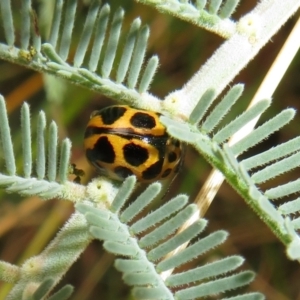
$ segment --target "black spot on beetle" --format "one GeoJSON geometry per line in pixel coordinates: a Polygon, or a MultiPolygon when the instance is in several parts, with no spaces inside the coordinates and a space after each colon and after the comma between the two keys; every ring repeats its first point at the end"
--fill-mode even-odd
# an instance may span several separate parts
{"type": "Polygon", "coordinates": [[[121,166],[119,166],[114,169],[114,173],[121,178],[123,178],[123,179],[131,175],[133,175],[133,172],[128,168],[121,166]]]}
{"type": "Polygon", "coordinates": [[[107,163],[113,163],[115,159],[115,153],[112,145],[106,136],[103,136],[98,139],[93,149],[88,149],[86,154],[88,159],[91,161],[96,161],[94,160],[101,161],[107,163]]]}
{"type": "Polygon", "coordinates": [[[143,179],[148,180],[152,179],[156,177],[161,173],[163,162],[163,160],[160,160],[158,161],[150,166],[150,167],[145,170],[142,174],[143,179]]]}
{"type": "Polygon", "coordinates": [[[131,117],[130,122],[134,127],[139,128],[151,129],[155,127],[156,125],[156,123],[155,118],[146,113],[138,112],[131,117]]]}
{"type": "Polygon", "coordinates": [[[166,178],[171,172],[173,170],[169,168],[165,170],[162,175],[162,178],[166,178]]]}
{"type": "Polygon", "coordinates": [[[177,157],[177,156],[175,152],[170,152],[168,155],[168,162],[172,163],[172,162],[176,161],[177,157]]]}
{"type": "Polygon", "coordinates": [[[99,110],[99,115],[101,115],[103,123],[106,125],[110,125],[116,122],[119,118],[123,116],[127,109],[126,107],[112,106],[110,107],[108,107],[100,111],[99,110]]]}
{"type": "Polygon", "coordinates": [[[129,164],[133,166],[138,166],[142,164],[148,159],[149,155],[148,150],[139,145],[137,145],[133,143],[127,143],[123,148],[123,153],[125,161],[129,164]]]}
{"type": "Polygon", "coordinates": [[[143,141],[146,140],[148,144],[152,145],[159,153],[159,158],[163,160],[166,155],[166,152],[167,136],[155,137],[150,137],[148,136],[143,138],[143,141]]]}

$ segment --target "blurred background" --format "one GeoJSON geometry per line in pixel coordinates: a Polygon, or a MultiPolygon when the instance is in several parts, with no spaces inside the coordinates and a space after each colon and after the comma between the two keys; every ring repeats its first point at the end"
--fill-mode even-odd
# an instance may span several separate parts
{"type": "MultiPolygon", "coordinates": [[[[225,182],[205,216],[210,221],[204,235],[219,229],[227,230],[230,234],[229,238],[222,246],[193,262],[192,265],[200,265],[217,258],[237,254],[242,255],[246,260],[241,269],[250,269],[258,273],[255,281],[242,292],[259,291],[265,294],[267,299],[286,300],[300,300],[299,280],[300,276],[300,266],[286,257],[284,247],[267,227],[245,203],[243,199],[225,182]]],[[[46,77],[31,70],[5,61],[0,61],[0,93],[6,98],[16,155],[21,153],[20,128],[20,107],[25,100],[30,104],[32,115],[32,126],[34,127],[38,112],[43,109],[46,113],[48,125],[54,119],[59,126],[60,140],[68,136],[72,142],[72,163],[86,172],[81,182],[85,184],[96,174],[88,164],[85,158],[83,146],[83,136],[87,122],[92,111],[113,104],[112,100],[101,95],[70,84],[60,79],[53,90],[52,78],[46,77]]],[[[109,2],[112,13],[121,5],[125,10],[123,30],[123,42],[130,24],[139,15],[143,24],[148,24],[151,30],[148,47],[147,58],[156,53],[160,59],[160,66],[152,84],[151,93],[163,99],[170,92],[180,88],[199,68],[223,42],[220,37],[170,16],[164,15],[149,7],[136,3],[132,0],[125,1],[116,0],[109,2]]],[[[41,252],[72,213],[74,209],[72,203],[55,199],[48,201],[42,201],[36,197],[23,198],[15,194],[8,194],[0,189],[0,259],[19,265],[28,258],[41,252]]],[[[95,241],[86,250],[65,276],[61,284],[71,283],[75,288],[73,300],[114,299],[133,299],[127,286],[122,282],[121,274],[113,268],[113,256],[104,252],[100,241],[95,241]]],[[[232,83],[245,83],[245,91],[242,98],[233,108],[226,120],[229,120],[246,108],[298,18],[299,12],[282,28],[232,83]]],[[[211,167],[190,147],[188,147],[184,165],[165,198],[154,205],[158,205],[179,193],[189,194],[191,203],[211,171],[211,167]]],[[[300,108],[300,54],[294,60],[274,95],[272,105],[262,117],[260,123],[287,107],[300,108]]],[[[250,156],[295,137],[300,134],[300,115],[298,114],[293,122],[244,155],[250,156]]],[[[79,1],[76,25],[73,33],[75,42],[71,50],[70,63],[75,52],[75,44],[78,40],[88,8],[88,1],[79,1]]],[[[298,168],[261,187],[262,189],[298,178],[300,173],[298,168]]],[[[232,18],[236,19],[245,14],[254,7],[257,1],[242,1],[232,18]]],[[[33,1],[33,6],[39,16],[52,1],[33,1]]],[[[20,1],[12,0],[12,6],[15,12],[15,26],[19,28],[20,1]]],[[[0,283],[0,299],[3,299],[10,288],[8,284],[0,283]]],[[[46,18],[40,24],[42,35],[46,35],[46,18]]],[[[3,28],[0,27],[0,42],[4,42],[3,28]]],[[[21,155],[17,161],[20,171],[22,167],[21,155]]],[[[0,152],[0,171],[4,167],[0,152]]]]}

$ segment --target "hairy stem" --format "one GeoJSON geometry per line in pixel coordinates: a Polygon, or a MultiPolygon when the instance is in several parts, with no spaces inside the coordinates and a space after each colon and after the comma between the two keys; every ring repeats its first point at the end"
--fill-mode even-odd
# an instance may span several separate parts
{"type": "Polygon", "coordinates": [[[277,0],[263,0],[249,13],[240,19],[237,26],[237,32],[216,51],[213,55],[187,83],[183,88],[168,95],[164,102],[165,107],[167,111],[171,111],[175,114],[179,114],[184,118],[188,118],[199,100],[207,89],[214,88],[218,95],[247,64],[270,39],[294,12],[300,7],[300,0],[289,0],[285,1],[277,0]]]}
{"type": "Polygon", "coordinates": [[[19,280],[10,292],[6,299],[9,300],[17,300],[26,298],[26,294],[28,296],[33,293],[36,288],[40,285],[42,281],[48,278],[52,278],[55,286],[65,274],[70,267],[78,258],[90,242],[92,238],[88,231],[88,228],[85,217],[81,214],[75,212],[57,235],[44,251],[39,255],[28,259],[21,267],[21,275],[19,280]]]}

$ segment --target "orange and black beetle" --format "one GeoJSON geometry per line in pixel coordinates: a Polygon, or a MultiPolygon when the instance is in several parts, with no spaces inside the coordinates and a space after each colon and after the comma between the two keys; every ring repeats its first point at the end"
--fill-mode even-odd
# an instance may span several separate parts
{"type": "Polygon", "coordinates": [[[179,169],[183,158],[183,146],[179,141],[174,139],[167,134],[166,129],[159,119],[159,114],[152,112],[142,110],[138,110],[125,105],[116,105],[107,107],[101,110],[93,112],[85,132],[85,138],[84,142],[87,159],[97,170],[101,174],[120,181],[130,175],[135,175],[140,182],[151,182],[163,179],[172,178],[179,169]]]}

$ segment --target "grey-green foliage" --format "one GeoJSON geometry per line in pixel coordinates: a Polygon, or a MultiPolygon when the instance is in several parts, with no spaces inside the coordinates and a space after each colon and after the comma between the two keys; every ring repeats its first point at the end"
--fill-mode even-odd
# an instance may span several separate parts
{"type": "Polygon", "coordinates": [[[32,167],[33,163],[32,151],[33,152],[31,141],[31,127],[29,107],[27,103],[24,103],[21,110],[21,129],[22,141],[23,163],[23,174],[17,174],[17,171],[13,146],[4,98],[0,94],[0,128],[1,150],[4,160],[6,168],[6,175],[1,169],[0,176],[0,185],[6,187],[7,192],[17,192],[23,195],[38,195],[46,199],[55,197],[61,195],[62,185],[66,182],[69,171],[69,162],[71,147],[71,143],[69,139],[62,140],[60,159],[57,158],[57,125],[53,121],[49,127],[48,151],[48,160],[46,153],[46,142],[45,138],[46,128],[46,118],[44,112],[40,112],[36,126],[37,128],[37,137],[35,165],[34,171],[32,167]],[[55,175],[58,169],[58,177],[55,175]]]}
{"type": "Polygon", "coordinates": [[[158,1],[136,0],[138,2],[153,6],[160,11],[175,16],[188,22],[190,22],[220,35],[227,38],[231,36],[236,29],[236,25],[233,20],[229,19],[234,12],[240,1],[238,0],[213,0],[209,1],[203,0],[188,1],[174,0],[158,1]]]}
{"type": "MultiPolygon", "coordinates": [[[[30,297],[25,300],[39,300],[44,298],[48,293],[53,285],[54,281],[50,278],[45,280],[42,283],[34,293],[31,297],[30,297]]],[[[46,299],[53,300],[62,300],[69,299],[73,291],[73,287],[69,285],[65,285],[65,286],[61,288],[61,289],[51,296],[46,299]]]]}
{"type": "MultiPolygon", "coordinates": [[[[124,11],[120,8],[115,12],[111,24],[110,32],[108,30],[110,11],[110,7],[107,3],[101,8],[101,1],[93,1],[90,7],[77,49],[74,58],[74,68],[68,68],[63,70],[66,76],[72,76],[72,73],[79,78],[83,76],[92,76],[99,68],[100,76],[98,80],[108,79],[105,84],[111,83],[112,88],[117,89],[122,88],[121,84],[127,84],[129,88],[136,89],[140,92],[145,92],[148,88],[158,63],[157,57],[153,56],[149,61],[147,66],[148,70],[141,75],[141,66],[143,62],[147,43],[149,29],[146,27],[140,28],[141,24],[139,18],[133,22],[126,41],[121,59],[116,75],[116,82],[110,81],[109,79],[114,64],[120,38],[123,19],[124,17],[124,11]],[[88,59],[88,71],[85,67],[81,72],[74,69],[82,66],[84,59],[88,59]],[[87,53],[88,46],[91,42],[92,33],[94,35],[91,53],[87,53]],[[143,83],[137,86],[138,80],[140,76],[143,83]],[[101,62],[99,58],[104,51],[104,57],[101,62]],[[107,40],[104,39],[107,35],[107,40]]],[[[71,43],[72,33],[72,29],[74,25],[77,1],[69,1],[67,5],[71,8],[66,9],[65,20],[58,53],[55,52],[55,47],[59,42],[59,24],[61,20],[62,9],[56,8],[56,18],[52,25],[52,30],[49,44],[45,44],[43,47],[45,55],[52,61],[53,56],[59,55],[59,59],[58,63],[67,59],[71,43]]],[[[49,65],[56,69],[60,69],[56,64],[49,65]]],[[[56,6],[61,7],[61,3],[58,1],[56,6]]]]}
{"type": "MultiPolygon", "coordinates": [[[[124,206],[135,186],[136,177],[130,176],[122,185],[108,209],[99,209],[95,207],[91,200],[85,199],[86,204],[78,204],[77,209],[84,214],[89,226],[89,231],[93,237],[104,241],[104,248],[111,253],[127,257],[127,259],[116,259],[116,268],[124,273],[123,278],[126,283],[134,287],[133,292],[137,299],[187,299],[223,293],[247,284],[253,280],[254,274],[250,271],[242,271],[236,274],[224,275],[235,270],[243,263],[243,259],[238,256],[228,257],[194,269],[168,276],[166,280],[161,277],[162,273],[172,270],[202,255],[224,242],[228,234],[222,230],[217,231],[199,239],[193,244],[171,256],[167,255],[182,245],[196,238],[203,230],[208,222],[203,219],[199,219],[195,221],[179,234],[174,235],[179,228],[197,213],[197,206],[193,204],[187,205],[187,196],[179,195],[145,217],[137,219],[137,216],[161,193],[161,184],[157,182],[152,184],[127,207],[124,206]],[[192,284],[192,287],[177,290],[177,287],[186,284],[192,284]],[[148,232],[139,239],[138,235],[146,231],[148,232]],[[176,292],[172,292],[172,288],[176,288],[176,292]]],[[[45,143],[46,121],[44,112],[39,113],[37,124],[37,139],[36,176],[32,175],[33,170],[31,142],[31,127],[29,107],[25,102],[21,109],[21,128],[23,136],[23,176],[17,176],[11,135],[3,97],[1,95],[0,102],[1,121],[0,126],[2,151],[6,166],[6,174],[0,172],[0,183],[9,192],[17,192],[23,195],[29,195],[36,194],[44,198],[50,198],[56,196],[65,197],[62,191],[67,180],[70,151],[70,144],[67,139],[62,143],[59,167],[57,156],[57,127],[53,121],[50,125],[48,131],[49,140],[47,148],[45,143]]],[[[84,220],[75,214],[51,243],[40,255],[29,262],[33,266],[36,260],[42,259],[46,262],[35,271],[34,282],[40,282],[40,287],[27,299],[41,299],[51,290],[89,242],[90,238],[84,220]],[[63,261],[54,257],[58,255],[64,257],[63,261]],[[69,247],[75,243],[72,252],[69,247]]],[[[32,275],[26,273],[28,269],[26,261],[19,271],[22,275],[21,280],[17,281],[10,295],[11,299],[17,299],[29,283],[32,275]]],[[[50,299],[66,299],[72,291],[71,286],[66,286],[50,297],[50,299]]],[[[259,292],[240,296],[249,299],[264,299],[259,292]]],[[[2,279],[7,278],[0,273],[2,279]]]]}
{"type": "MultiPolygon", "coordinates": [[[[96,238],[104,242],[103,246],[107,251],[126,258],[118,258],[115,263],[116,268],[123,273],[123,280],[133,287],[133,295],[138,299],[192,299],[222,293],[247,284],[253,279],[253,273],[249,271],[244,271],[234,274],[224,275],[228,272],[232,272],[243,263],[243,259],[237,255],[215,261],[203,266],[192,269],[186,272],[177,273],[169,276],[163,281],[164,273],[179,267],[216,247],[226,240],[227,232],[220,230],[200,238],[192,244],[171,256],[167,255],[182,245],[189,242],[200,234],[206,226],[207,220],[199,219],[195,221],[179,234],[173,235],[179,228],[197,212],[197,206],[193,204],[187,205],[187,196],[179,195],[142,218],[135,219],[159,194],[162,186],[158,183],[153,183],[135,200],[128,207],[124,208],[126,200],[134,188],[135,177],[131,176],[126,179],[120,188],[111,206],[113,211],[106,211],[84,204],[76,204],[77,210],[84,214],[88,222],[90,233],[96,238]],[[143,232],[147,232],[141,237],[137,236],[143,232]],[[172,288],[176,288],[176,292],[172,292],[172,288]],[[192,286],[183,288],[187,284],[192,286]]],[[[258,293],[240,295],[241,299],[263,299],[262,295],[258,293]]]]}
{"type": "MultiPolygon", "coordinates": [[[[196,209],[194,205],[186,205],[186,196],[176,197],[143,219],[136,220],[136,215],[151,202],[160,189],[159,184],[152,184],[127,209],[122,208],[133,186],[132,182],[126,181],[110,206],[100,210],[93,207],[95,199],[85,199],[89,206],[77,206],[86,216],[92,236],[104,241],[105,248],[111,252],[129,258],[116,260],[116,267],[124,273],[124,281],[133,286],[135,295],[141,298],[175,297],[179,299],[189,299],[217,293],[248,283],[254,277],[250,271],[224,277],[226,272],[236,269],[242,262],[241,257],[231,257],[179,274],[170,275],[164,282],[158,274],[168,271],[198,256],[224,241],[226,233],[221,230],[199,240],[174,256],[165,257],[170,251],[189,241],[203,230],[206,221],[199,219],[181,233],[170,238],[171,234],[193,215],[196,209]],[[208,281],[178,291],[173,295],[170,288],[203,280],[208,281]],[[158,227],[140,238],[135,236],[147,229],[151,230],[155,223],[158,227]]],[[[148,26],[142,26],[139,17],[132,22],[118,62],[116,54],[120,46],[124,13],[120,7],[110,18],[110,6],[97,0],[92,1],[76,48],[73,66],[68,61],[77,7],[77,0],[56,1],[50,36],[45,44],[35,26],[35,17],[32,13],[30,0],[22,0],[22,28],[20,32],[20,46],[16,45],[14,22],[10,0],[1,0],[0,5],[1,20],[7,44],[0,44],[0,57],[45,73],[54,74],[118,100],[141,107],[161,111],[156,102],[157,98],[147,93],[158,64],[157,56],[151,57],[142,69],[149,32],[148,26]],[[116,70],[114,78],[112,70],[116,70]]],[[[256,156],[239,162],[238,156],[289,122],[295,114],[293,110],[287,109],[259,127],[250,135],[233,145],[227,144],[228,138],[248,122],[263,112],[271,102],[265,99],[221,128],[217,127],[242,93],[242,85],[234,86],[207,116],[208,111],[220,89],[231,81],[231,77],[217,71],[218,78],[226,78],[227,82],[220,79],[222,84],[218,84],[218,80],[203,93],[196,91],[193,98],[203,95],[191,114],[188,122],[180,123],[171,119],[162,118],[172,135],[192,145],[223,173],[226,178],[288,247],[287,252],[292,259],[299,259],[300,240],[295,230],[300,228],[299,218],[291,220],[290,215],[299,210],[300,202],[298,198],[276,208],[269,200],[299,192],[299,180],[262,192],[257,184],[296,167],[290,162],[298,156],[299,146],[298,139],[285,143],[256,156]],[[251,171],[257,167],[262,167],[259,171],[251,171]]],[[[15,159],[4,100],[1,96],[0,119],[1,142],[6,169],[0,176],[0,182],[9,191],[27,195],[36,194],[44,198],[58,196],[65,198],[62,190],[66,189],[70,151],[70,141],[65,139],[58,151],[57,128],[53,121],[47,130],[44,112],[38,115],[37,136],[32,138],[28,105],[23,105],[21,117],[24,175],[17,175],[15,159]],[[31,141],[37,139],[38,148],[36,160],[32,156],[31,141]],[[58,152],[60,157],[58,165],[58,152]]],[[[237,32],[237,25],[229,18],[239,1],[185,1],[169,0],[152,3],[160,10],[197,24],[228,38],[237,32]]],[[[75,214],[41,255],[55,270],[57,253],[61,254],[67,240],[60,238],[70,235],[67,245],[73,245],[74,254],[65,251],[63,269],[53,271],[53,281],[57,282],[88,244],[90,237],[86,230],[86,219],[80,214],[75,214]],[[81,230],[81,245],[74,237],[81,230]]],[[[257,25],[254,18],[254,28],[250,28],[250,37],[241,22],[241,39],[249,49],[244,34],[252,41],[263,36],[263,29],[270,27],[269,23],[256,35],[252,35],[257,25]]],[[[24,276],[24,281],[18,282],[13,292],[21,293],[31,276],[24,276]]],[[[226,299],[262,299],[262,295],[254,293],[226,299]]],[[[236,74],[246,63],[241,50],[242,64],[231,64],[238,67],[230,72],[236,74]]],[[[42,270],[38,281],[44,291],[45,270],[42,270]]],[[[222,68],[217,59],[209,59],[215,63],[215,68],[222,68]]],[[[250,45],[255,53],[260,49],[254,47],[264,43],[250,45]]],[[[265,1],[261,1],[261,13],[269,11],[262,9],[265,1]]],[[[297,7],[289,1],[289,7],[297,7]]],[[[248,61],[254,56],[248,55],[248,61]]],[[[202,87],[210,81],[205,81],[202,87]]]]}
{"type": "Polygon", "coordinates": [[[288,255],[292,259],[298,259],[300,251],[299,236],[296,231],[299,227],[299,218],[293,218],[292,214],[299,211],[299,199],[293,199],[293,194],[300,191],[299,179],[267,190],[262,192],[258,184],[274,178],[299,166],[299,153],[300,147],[299,138],[293,139],[254,156],[240,161],[238,159],[240,155],[289,123],[295,115],[295,109],[286,109],[256,128],[247,136],[231,145],[227,142],[231,136],[240,130],[249,122],[264,112],[270,104],[270,100],[262,100],[222,127],[218,127],[221,121],[241,95],[243,89],[243,85],[236,85],[230,89],[223,99],[218,103],[210,113],[205,114],[200,109],[202,101],[207,110],[212,103],[214,93],[211,89],[201,98],[191,115],[189,124],[179,124],[171,119],[165,117],[161,117],[171,135],[192,145],[217,168],[222,171],[225,177],[239,193],[243,195],[247,202],[279,237],[286,246],[288,255]],[[276,208],[272,201],[288,195],[290,201],[276,208]]]}
{"type": "Polygon", "coordinates": [[[124,12],[122,8],[117,9],[111,19],[110,6],[106,4],[102,6],[100,0],[92,0],[81,34],[81,38],[76,48],[73,65],[67,62],[71,45],[77,7],[77,0],[69,1],[56,1],[53,19],[48,42],[42,43],[40,33],[34,30],[35,23],[30,6],[30,1],[25,0],[21,11],[23,24],[20,34],[21,42],[19,46],[15,44],[15,28],[12,16],[10,0],[5,0],[0,2],[0,8],[6,41],[10,51],[4,44],[0,44],[0,58],[9,56],[9,60],[29,66],[37,70],[63,77],[71,81],[115,98],[120,98],[120,93],[129,103],[138,102],[141,93],[147,92],[158,65],[158,57],[154,55],[145,61],[146,52],[149,29],[147,25],[142,26],[139,17],[133,21],[130,28],[124,46],[120,42],[123,38],[122,27],[124,12]],[[116,61],[116,54],[121,48],[122,52],[120,61],[116,61]],[[116,68],[115,76],[111,74],[114,68],[116,68]]]}
{"type": "MultiPolygon", "coordinates": [[[[92,237],[89,233],[85,217],[81,214],[75,212],[68,220],[48,245],[37,255],[29,258],[20,266],[14,265],[0,261],[1,269],[0,276],[2,280],[13,283],[12,288],[6,298],[12,300],[26,299],[33,296],[37,288],[42,288],[37,290],[38,294],[43,293],[48,293],[52,291],[67,271],[74,263],[92,240],[92,237]]],[[[67,286],[53,295],[54,299],[63,299],[71,293],[71,288],[67,286]]]]}

